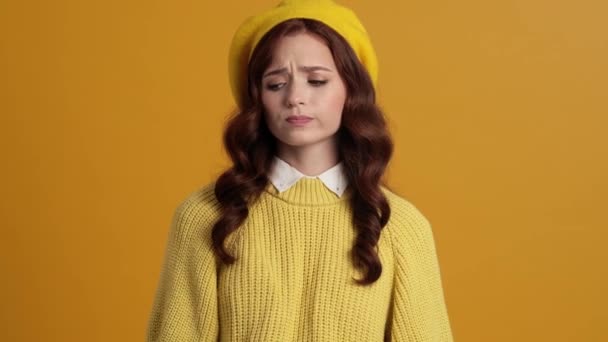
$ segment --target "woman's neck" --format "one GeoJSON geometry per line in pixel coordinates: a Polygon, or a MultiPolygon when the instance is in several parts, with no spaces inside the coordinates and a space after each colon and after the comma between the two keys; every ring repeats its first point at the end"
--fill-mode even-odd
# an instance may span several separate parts
{"type": "Polygon", "coordinates": [[[300,146],[292,146],[283,144],[279,144],[277,156],[289,164],[303,174],[309,176],[316,176],[336,165],[339,161],[337,146],[332,139],[325,141],[310,145],[300,146]]]}

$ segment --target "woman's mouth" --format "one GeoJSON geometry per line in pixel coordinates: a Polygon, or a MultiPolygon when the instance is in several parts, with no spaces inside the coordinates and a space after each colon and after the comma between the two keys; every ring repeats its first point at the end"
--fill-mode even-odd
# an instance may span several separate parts
{"type": "Polygon", "coordinates": [[[304,125],[313,120],[313,118],[307,116],[299,115],[297,116],[290,116],[285,120],[288,122],[293,125],[300,126],[304,125]]]}

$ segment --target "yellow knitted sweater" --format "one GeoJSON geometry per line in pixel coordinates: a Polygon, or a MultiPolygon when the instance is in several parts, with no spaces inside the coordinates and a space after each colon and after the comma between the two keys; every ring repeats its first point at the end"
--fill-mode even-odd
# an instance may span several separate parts
{"type": "Polygon", "coordinates": [[[378,252],[383,268],[381,277],[370,286],[359,286],[351,278],[361,279],[362,273],[352,267],[350,253],[356,234],[351,220],[352,214],[346,196],[337,197],[317,178],[303,178],[285,192],[280,193],[270,185],[249,211],[249,216],[244,225],[226,239],[227,250],[238,259],[231,265],[222,265],[211,250],[211,229],[219,214],[219,207],[214,194],[214,182],[189,195],[175,211],[168,238],[163,266],[148,324],[147,341],[326,341],[330,342],[347,341],[453,341],[444,295],[433,235],[429,222],[411,203],[383,187],[392,210],[390,221],[382,231],[378,245],[378,252]]]}

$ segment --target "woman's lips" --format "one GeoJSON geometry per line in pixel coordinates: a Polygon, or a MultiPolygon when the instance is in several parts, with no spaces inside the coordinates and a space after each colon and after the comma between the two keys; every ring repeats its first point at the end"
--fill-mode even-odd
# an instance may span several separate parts
{"type": "Polygon", "coordinates": [[[303,125],[313,120],[313,118],[306,116],[290,116],[285,120],[288,122],[294,125],[303,125]]]}

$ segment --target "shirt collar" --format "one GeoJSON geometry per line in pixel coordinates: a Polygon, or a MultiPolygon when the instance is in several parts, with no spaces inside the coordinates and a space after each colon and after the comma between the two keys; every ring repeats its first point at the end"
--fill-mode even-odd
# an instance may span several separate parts
{"type": "Polygon", "coordinates": [[[348,183],[348,181],[344,173],[342,161],[331,168],[316,176],[309,176],[305,175],[280,158],[275,155],[273,163],[273,166],[269,175],[269,179],[271,182],[280,193],[287,190],[303,177],[310,178],[319,178],[330,191],[334,192],[339,197],[341,197],[348,183]]]}

